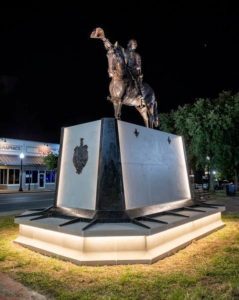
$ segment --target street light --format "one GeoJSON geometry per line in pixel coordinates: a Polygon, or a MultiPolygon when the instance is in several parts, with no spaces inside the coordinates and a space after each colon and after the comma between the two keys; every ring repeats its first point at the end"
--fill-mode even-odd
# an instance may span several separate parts
{"type": "Polygon", "coordinates": [[[208,161],[207,167],[207,171],[208,175],[207,174],[208,184],[208,190],[212,189],[211,188],[211,178],[212,180],[211,172],[210,167],[211,169],[210,160],[210,156],[206,156],[206,160],[208,161]]]}
{"type": "Polygon", "coordinates": [[[32,171],[29,170],[28,173],[28,189],[30,192],[31,187],[30,189],[31,183],[32,171]]]}
{"type": "Polygon", "coordinates": [[[25,156],[24,157],[24,153],[20,153],[19,158],[20,156],[21,161],[20,176],[20,184],[19,191],[23,192],[21,191],[23,191],[22,186],[22,170],[23,160],[25,156]]]}

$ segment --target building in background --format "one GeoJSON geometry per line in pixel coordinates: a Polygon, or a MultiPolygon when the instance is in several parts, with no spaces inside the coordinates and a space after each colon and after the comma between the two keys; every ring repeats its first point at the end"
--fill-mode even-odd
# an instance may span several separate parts
{"type": "Polygon", "coordinates": [[[59,149],[59,144],[56,144],[14,139],[0,138],[0,189],[11,190],[19,190],[21,185],[23,190],[46,189],[55,190],[56,172],[55,170],[47,170],[47,169],[43,162],[43,157],[47,155],[50,151],[58,155],[59,149]],[[24,154],[24,158],[20,159],[20,154],[24,154]],[[22,177],[21,174],[21,162],[22,164],[22,177]]]}

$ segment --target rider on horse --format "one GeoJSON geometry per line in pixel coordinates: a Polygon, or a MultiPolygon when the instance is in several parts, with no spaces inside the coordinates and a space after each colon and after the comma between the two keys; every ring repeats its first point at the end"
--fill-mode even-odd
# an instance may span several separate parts
{"type": "Polygon", "coordinates": [[[139,94],[142,94],[141,90],[142,86],[142,79],[143,77],[141,63],[141,59],[140,55],[134,50],[137,48],[137,41],[133,39],[130,39],[127,45],[127,49],[124,51],[125,61],[129,72],[135,82],[136,87],[138,90],[139,94]]]}
{"type": "MultiPolygon", "coordinates": [[[[104,32],[101,28],[97,28],[96,31],[95,36],[103,41],[105,49],[107,50],[108,59],[114,51],[118,51],[123,59],[128,72],[130,81],[128,85],[127,91],[125,96],[132,97],[138,96],[142,96],[142,79],[143,77],[141,67],[141,58],[139,54],[135,50],[137,47],[137,41],[132,39],[128,42],[127,49],[125,49],[116,42],[114,45],[105,37],[104,32]]],[[[114,71],[114,67],[113,62],[109,61],[108,71],[109,77],[113,77],[114,71]]]]}
{"type": "Polygon", "coordinates": [[[108,64],[108,73],[111,80],[109,85],[110,97],[106,97],[114,104],[115,119],[120,119],[121,115],[121,109],[122,105],[133,106],[137,109],[143,118],[146,127],[154,128],[158,126],[159,122],[158,118],[157,103],[153,89],[145,82],[142,82],[141,59],[140,55],[134,51],[137,47],[137,43],[134,39],[129,41],[126,49],[120,46],[117,41],[114,45],[106,38],[102,28],[95,28],[91,34],[91,38],[101,39],[107,52],[108,64]]]}

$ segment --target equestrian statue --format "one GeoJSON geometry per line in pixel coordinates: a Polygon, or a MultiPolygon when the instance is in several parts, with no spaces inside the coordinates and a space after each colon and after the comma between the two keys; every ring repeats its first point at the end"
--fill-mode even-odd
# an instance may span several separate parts
{"type": "Polygon", "coordinates": [[[153,127],[158,127],[159,123],[157,103],[153,89],[145,82],[143,80],[143,76],[141,68],[141,57],[135,50],[137,47],[137,41],[133,39],[129,41],[126,49],[120,46],[117,41],[114,45],[105,37],[104,29],[97,27],[99,28],[94,29],[90,36],[92,38],[101,39],[107,52],[108,64],[108,74],[111,79],[109,87],[110,96],[107,99],[113,103],[114,109],[114,114],[116,119],[120,119],[122,105],[134,106],[138,110],[144,121],[146,127],[155,128],[153,127]]]}

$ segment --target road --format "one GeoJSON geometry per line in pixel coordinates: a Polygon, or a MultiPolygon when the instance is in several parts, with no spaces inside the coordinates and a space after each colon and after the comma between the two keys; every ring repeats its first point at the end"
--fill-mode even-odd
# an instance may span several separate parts
{"type": "Polygon", "coordinates": [[[55,192],[35,192],[33,193],[18,193],[0,194],[0,215],[10,214],[11,213],[24,211],[28,209],[37,208],[42,208],[51,206],[53,204],[55,192]]]}

